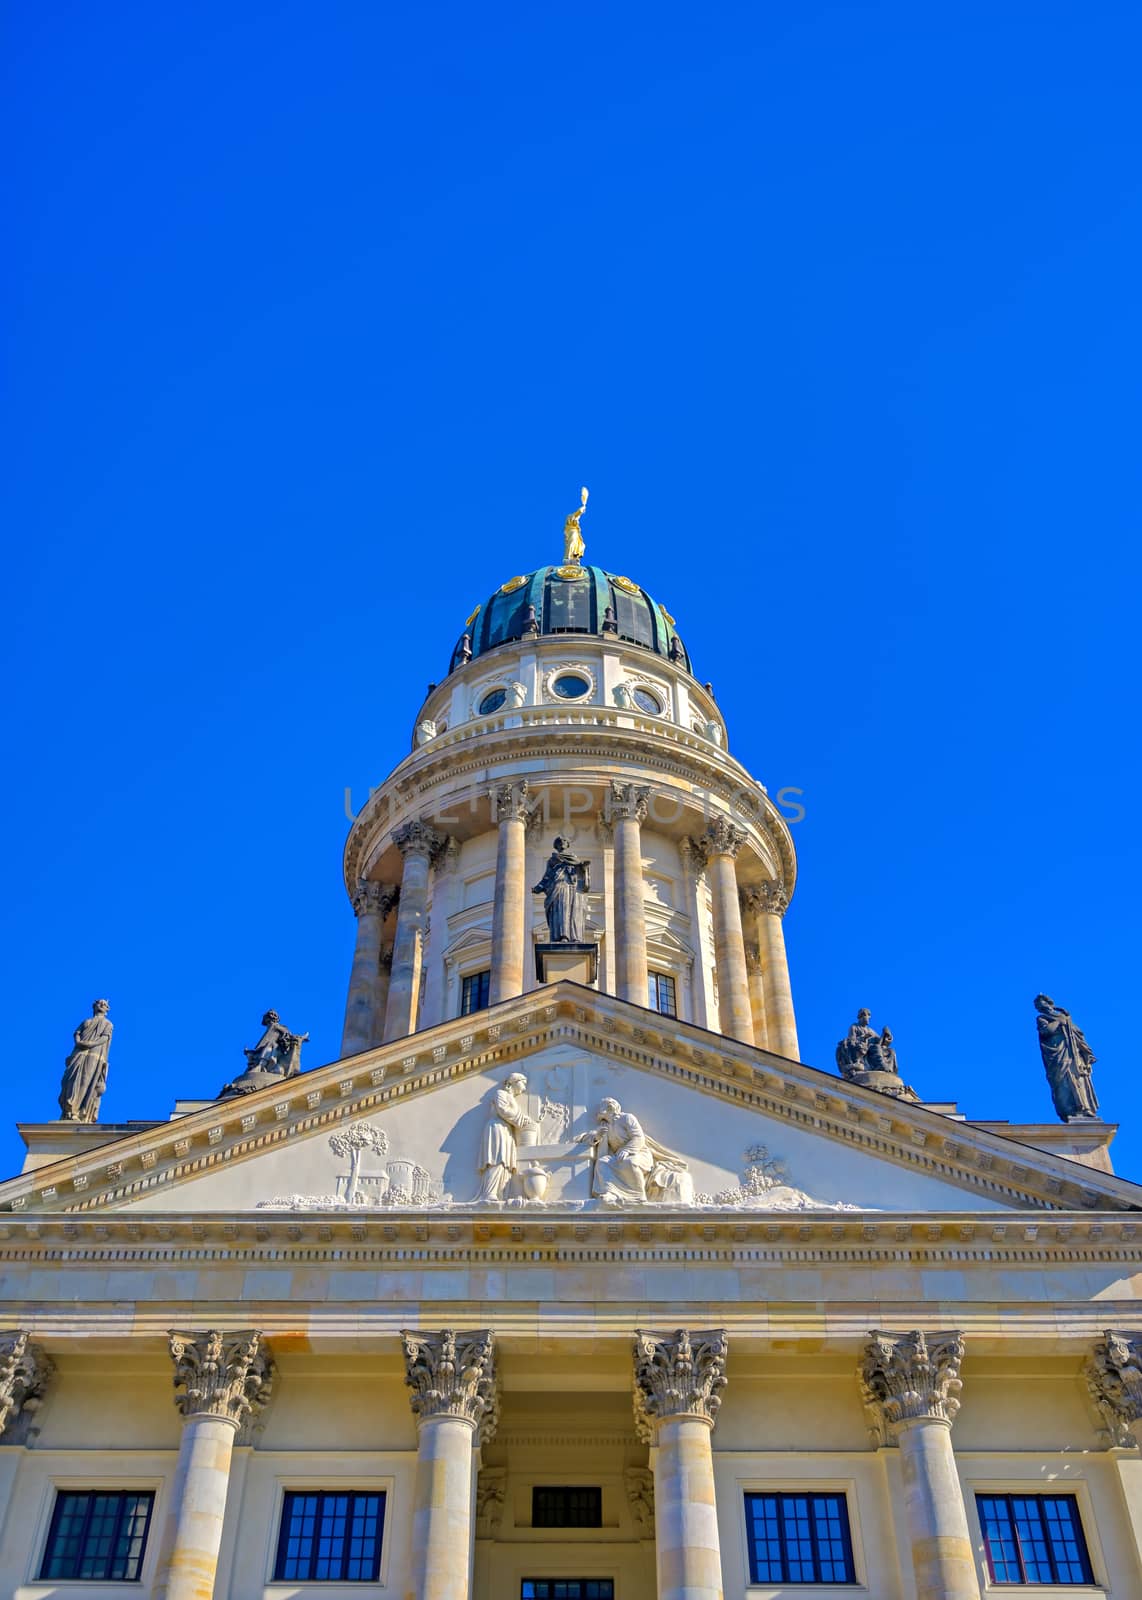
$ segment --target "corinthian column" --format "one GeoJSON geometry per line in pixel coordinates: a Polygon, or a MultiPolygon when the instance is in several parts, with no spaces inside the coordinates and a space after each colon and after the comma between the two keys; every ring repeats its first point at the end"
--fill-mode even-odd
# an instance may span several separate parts
{"type": "Polygon", "coordinates": [[[799,1060],[799,1050],[783,933],[782,920],[790,899],[781,886],[771,883],[763,886],[763,908],[758,920],[760,957],[763,977],[768,1049],[789,1059],[799,1060]]]}
{"type": "Polygon", "coordinates": [[[174,1365],[175,1403],[185,1419],[164,1532],[155,1591],[156,1600],[212,1600],[220,1547],[235,1434],[246,1419],[268,1402],[275,1372],[260,1332],[248,1330],[237,1333],[171,1331],[170,1350],[174,1365]]]}
{"type": "Polygon", "coordinates": [[[493,810],[498,823],[496,878],[493,911],[491,965],[489,996],[490,1005],[523,993],[526,913],[525,857],[528,783],[521,781],[496,788],[493,794],[493,810]]]}
{"type": "Polygon", "coordinates": [[[20,1422],[26,1426],[41,1403],[46,1389],[54,1373],[54,1364],[39,1345],[31,1341],[28,1331],[16,1330],[0,1334],[0,1436],[8,1435],[6,1442],[12,1443],[21,1431],[20,1422]]]}
{"type": "Polygon", "coordinates": [[[382,961],[382,930],[384,921],[397,899],[397,889],[367,880],[361,880],[353,897],[353,907],[357,917],[357,937],[352,967],[341,1047],[342,1058],[357,1053],[380,1042],[384,1019],[383,995],[388,975],[382,961]]]}
{"type": "Polygon", "coordinates": [[[635,1426],[641,1438],[656,1447],[654,1454],[654,1488],[657,1588],[657,1600],[722,1600],[722,1577],[712,1462],[711,1436],[724,1387],[727,1337],[724,1330],[691,1333],[683,1329],[670,1336],[638,1331],[634,1351],[635,1426]]]}
{"type": "Polygon", "coordinates": [[[1084,1376],[1090,1397],[1103,1422],[1111,1447],[1130,1448],[1142,1444],[1142,1334],[1107,1331],[1084,1365],[1084,1376]]]}
{"type": "Polygon", "coordinates": [[[648,810],[649,788],[612,780],[608,807],[614,828],[614,891],[616,915],[614,938],[616,953],[616,987],[618,996],[645,1008],[648,1004],[648,972],[641,842],[641,827],[648,810]]]}
{"type": "Polygon", "coordinates": [[[735,858],[747,835],[726,818],[714,816],[700,842],[704,851],[712,899],[715,943],[715,959],[718,978],[720,1032],[750,1044],[755,1042],[735,865],[735,858]]]}
{"type": "Polygon", "coordinates": [[[761,1047],[768,1046],[768,1032],[765,1005],[764,972],[758,940],[758,922],[765,909],[765,901],[762,889],[758,886],[750,886],[739,889],[739,899],[745,945],[747,975],[755,1044],[761,1047]]]}
{"type": "Polygon", "coordinates": [[[445,841],[427,824],[411,820],[393,833],[393,841],[401,853],[404,861],[384,1028],[384,1041],[407,1036],[416,1028],[423,942],[430,865],[445,841]]]}
{"type": "Polygon", "coordinates": [[[493,1334],[489,1331],[461,1332],[446,1330],[436,1333],[403,1331],[406,1383],[412,1391],[410,1402],[419,1433],[412,1527],[413,1600],[467,1600],[474,1528],[472,1510],[472,1450],[476,1440],[491,1438],[497,1418],[493,1334]]]}
{"type": "Polygon", "coordinates": [[[918,1600],[979,1600],[977,1574],[951,1441],[951,1427],[959,1408],[960,1370],[965,1344],[959,1332],[941,1332],[926,1337],[920,1330],[897,1334],[874,1331],[863,1353],[859,1374],[862,1396],[880,1441],[899,1445],[907,1517],[918,1600]]]}

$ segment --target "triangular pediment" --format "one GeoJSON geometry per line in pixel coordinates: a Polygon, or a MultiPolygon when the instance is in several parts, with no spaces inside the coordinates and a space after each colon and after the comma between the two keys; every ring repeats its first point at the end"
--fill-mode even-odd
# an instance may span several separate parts
{"type": "Polygon", "coordinates": [[[288,1207],[367,1214],[477,1209],[496,1095],[512,1072],[523,1072],[536,1158],[520,1142],[506,1204],[524,1213],[599,1208],[590,1148],[572,1142],[595,1125],[595,1107],[607,1096],[638,1118],[649,1140],[648,1198],[623,1208],[700,1217],[725,1210],[743,1216],[797,1210],[807,1217],[856,1212],[918,1216],[967,1211],[1134,1211],[1142,1208],[1140,1187],[955,1120],[918,1104],[893,1100],[830,1075],[571,983],[557,983],[480,1012],[143,1130],[0,1184],[0,1209],[26,1214],[267,1212],[288,1207]],[[544,1172],[523,1195],[522,1169],[544,1172]]]}

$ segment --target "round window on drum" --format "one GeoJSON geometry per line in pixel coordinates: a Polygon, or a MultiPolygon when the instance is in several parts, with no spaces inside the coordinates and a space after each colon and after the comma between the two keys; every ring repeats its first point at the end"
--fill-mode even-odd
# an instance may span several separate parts
{"type": "Polygon", "coordinates": [[[640,710],[653,715],[662,715],[663,705],[659,697],[647,688],[637,686],[633,691],[633,699],[635,704],[640,710]]]}
{"type": "Polygon", "coordinates": [[[492,690],[481,699],[478,706],[478,712],[482,715],[490,715],[499,710],[505,703],[507,696],[506,688],[501,687],[492,690]]]}
{"type": "Polygon", "coordinates": [[[569,700],[581,698],[590,692],[591,684],[584,676],[576,673],[563,673],[555,678],[551,686],[553,691],[558,697],[569,700]]]}

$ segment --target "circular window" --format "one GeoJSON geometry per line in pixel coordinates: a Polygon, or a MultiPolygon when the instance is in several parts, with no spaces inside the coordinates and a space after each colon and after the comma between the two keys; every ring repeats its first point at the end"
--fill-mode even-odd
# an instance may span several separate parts
{"type": "Polygon", "coordinates": [[[507,696],[507,690],[501,687],[491,691],[482,698],[478,706],[478,713],[482,715],[489,715],[500,709],[505,703],[507,696]]]}
{"type": "Polygon", "coordinates": [[[561,698],[568,699],[580,698],[588,693],[591,687],[590,682],[584,677],[578,674],[570,673],[564,673],[555,678],[551,686],[555,694],[561,698]]]}
{"type": "Polygon", "coordinates": [[[646,688],[636,687],[633,691],[633,699],[636,706],[645,712],[655,715],[661,715],[663,710],[662,703],[656,695],[646,688]]]}

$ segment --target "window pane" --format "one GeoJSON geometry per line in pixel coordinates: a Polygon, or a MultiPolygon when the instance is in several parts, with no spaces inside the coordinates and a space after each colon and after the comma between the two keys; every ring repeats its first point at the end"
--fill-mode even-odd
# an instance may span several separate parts
{"type": "Polygon", "coordinates": [[[749,1494],[745,1495],[747,1532],[750,1554],[750,1581],[754,1583],[854,1583],[855,1579],[845,1496],[836,1494],[749,1494]]]}
{"type": "Polygon", "coordinates": [[[520,1600],[614,1600],[614,1579],[606,1578],[576,1579],[569,1578],[542,1579],[521,1579],[520,1600]]]}
{"type": "Polygon", "coordinates": [[[285,1494],[274,1580],[375,1582],[379,1574],[385,1496],[383,1492],[291,1492],[285,1494]]]}
{"type": "Polygon", "coordinates": [[[1041,1506],[1050,1549],[1056,1568],[1055,1582],[1081,1584],[1093,1581],[1079,1519],[1076,1500],[1071,1496],[1051,1496],[1041,1498],[1041,1506]]]}
{"type": "Polygon", "coordinates": [[[137,1581],[140,1574],[153,1500],[153,1493],[104,1491],[72,1492],[58,1492],[40,1571],[40,1579],[60,1579],[137,1581]]]}
{"type": "Polygon", "coordinates": [[[466,1016],[488,1007],[490,996],[490,970],[466,976],[463,980],[462,993],[461,1015],[466,1016]]]}
{"type": "Polygon", "coordinates": [[[533,1487],[532,1525],[536,1527],[601,1527],[601,1489],[594,1487],[538,1487],[533,1487]]]}
{"type": "Polygon", "coordinates": [[[991,1576],[996,1584],[1088,1584],[1093,1581],[1075,1496],[1006,1495],[988,1496],[977,1496],[977,1504],[991,1576]]]}

